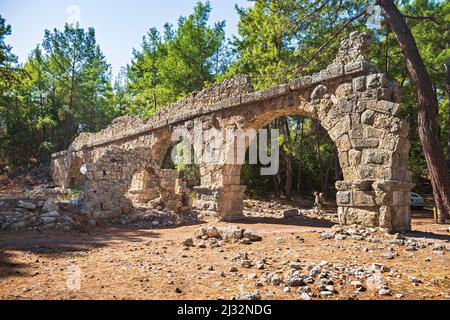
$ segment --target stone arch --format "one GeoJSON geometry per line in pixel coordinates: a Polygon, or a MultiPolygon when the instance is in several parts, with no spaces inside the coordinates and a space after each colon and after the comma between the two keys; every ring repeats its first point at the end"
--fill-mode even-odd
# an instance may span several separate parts
{"type": "MultiPolygon", "coordinates": [[[[327,68],[309,76],[293,79],[288,83],[254,93],[247,77],[238,77],[191,95],[158,114],[148,122],[132,117],[119,118],[109,127],[96,134],[80,136],[68,150],[52,156],[55,181],[67,183],[64,170],[69,168],[73,156],[85,149],[89,156],[82,155],[88,165],[86,202],[95,205],[89,197],[97,197],[88,190],[101,190],[102,197],[115,188],[115,180],[120,191],[131,183],[132,175],[144,169],[150,158],[158,169],[171,142],[171,135],[177,128],[184,127],[193,141],[196,152],[201,154],[210,147],[201,140],[199,145],[196,133],[216,129],[223,133],[229,128],[240,129],[253,128],[257,131],[266,123],[277,117],[292,114],[308,115],[318,119],[336,145],[345,180],[336,183],[339,216],[342,224],[358,224],[368,226],[376,226],[403,231],[410,230],[410,203],[411,175],[407,168],[409,147],[407,123],[399,117],[398,90],[396,83],[377,71],[367,58],[371,42],[368,34],[351,33],[348,38],[343,40],[334,61],[327,68]],[[102,178],[102,171],[111,167],[118,170],[112,172],[113,178],[102,178]],[[121,166],[116,168],[114,163],[119,157],[121,166]]],[[[240,168],[226,163],[200,163],[202,185],[197,188],[198,197],[195,206],[214,212],[222,219],[235,219],[242,215],[242,195],[245,187],[240,185],[239,176],[240,168]]],[[[225,152],[234,148],[234,144],[225,141],[225,152]]]]}
{"type": "Polygon", "coordinates": [[[82,158],[78,156],[75,156],[71,161],[68,171],[67,178],[67,188],[72,189],[76,188],[81,189],[83,185],[84,179],[82,174],[80,170],[84,162],[82,158]]]}
{"type": "MultiPolygon", "coordinates": [[[[290,93],[284,96],[246,105],[217,114],[222,132],[227,127],[259,130],[272,120],[281,116],[291,114],[307,115],[317,119],[325,129],[336,146],[344,180],[336,182],[338,211],[340,222],[345,225],[356,224],[367,226],[378,226],[399,231],[406,231],[410,229],[410,205],[411,175],[407,167],[409,149],[408,132],[408,124],[398,116],[400,108],[397,98],[397,84],[378,72],[370,64],[360,61],[355,63],[365,70],[357,76],[340,77],[329,81],[318,81],[312,84],[314,76],[294,80],[290,84],[290,93]],[[304,80],[309,83],[307,87],[296,90],[304,80]]],[[[220,218],[228,220],[238,219],[242,211],[242,196],[245,189],[239,182],[240,165],[223,165],[205,166],[203,183],[211,188],[202,187],[203,195],[209,192],[216,203],[215,207],[220,218]]],[[[225,147],[232,150],[236,147],[233,141],[225,147]]],[[[326,71],[337,67],[334,63],[326,71]]],[[[340,67],[347,70],[350,65],[340,67]]]]}

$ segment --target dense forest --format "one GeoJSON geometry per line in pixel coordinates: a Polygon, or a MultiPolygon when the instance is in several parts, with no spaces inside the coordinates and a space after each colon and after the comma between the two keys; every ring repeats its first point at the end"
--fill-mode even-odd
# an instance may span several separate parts
{"type": "MultiPolygon", "coordinates": [[[[428,183],[429,175],[417,128],[418,101],[415,88],[394,34],[382,19],[382,28],[369,28],[367,23],[370,18],[367,1],[253,0],[250,8],[236,8],[239,15],[238,34],[230,39],[226,38],[225,29],[226,21],[210,22],[211,5],[207,2],[197,4],[189,16],[179,18],[175,24],[166,23],[162,31],[152,27],[143,37],[142,46],[133,51],[133,58],[116,79],[112,79],[110,66],[96,41],[94,29],[67,24],[63,30],[46,30],[41,44],[32,51],[24,64],[19,64],[13,50],[4,40],[15,30],[0,15],[0,166],[5,170],[49,161],[50,154],[67,148],[74,138],[82,132],[95,132],[109,125],[114,118],[123,115],[135,115],[147,119],[160,110],[191,93],[238,74],[245,74],[251,76],[255,90],[263,89],[324,68],[334,59],[340,39],[356,30],[372,33],[375,44],[370,57],[381,71],[398,81],[404,108],[402,116],[409,120],[411,145],[410,166],[416,186],[431,191],[428,183]]],[[[257,166],[245,165],[241,177],[250,194],[259,195],[274,193],[287,198],[297,198],[317,190],[332,194],[334,183],[341,175],[335,147],[324,129],[312,117],[288,116],[276,120],[270,126],[280,129],[281,171],[274,177],[260,177],[257,166]]],[[[397,1],[398,7],[404,15],[415,39],[432,82],[439,104],[438,114],[442,147],[450,165],[450,78],[449,74],[450,54],[450,0],[397,1]]],[[[191,180],[199,179],[194,167],[180,169],[191,180]]]]}

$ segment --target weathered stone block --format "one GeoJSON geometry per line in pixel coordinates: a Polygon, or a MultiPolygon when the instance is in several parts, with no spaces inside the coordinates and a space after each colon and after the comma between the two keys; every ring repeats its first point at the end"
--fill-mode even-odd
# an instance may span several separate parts
{"type": "Polygon", "coordinates": [[[324,95],[327,91],[328,90],[326,86],[322,85],[318,85],[313,91],[311,95],[311,100],[320,100],[324,95]]]}
{"type": "Polygon", "coordinates": [[[383,139],[385,135],[385,133],[383,130],[372,128],[374,127],[366,127],[364,137],[367,138],[371,139],[372,138],[379,139],[383,139]]]}
{"type": "Polygon", "coordinates": [[[367,102],[367,108],[371,110],[383,113],[394,116],[398,114],[400,108],[399,104],[384,100],[378,101],[377,101],[372,100],[367,102]]]}
{"type": "Polygon", "coordinates": [[[391,229],[392,227],[392,216],[391,207],[387,206],[381,206],[379,210],[379,226],[384,228],[391,229]]]}
{"type": "Polygon", "coordinates": [[[376,148],[379,146],[379,139],[369,139],[366,138],[362,139],[351,139],[352,144],[354,149],[376,148]]]}
{"type": "Polygon", "coordinates": [[[372,186],[373,180],[366,180],[356,179],[358,180],[354,180],[352,186],[353,184],[353,189],[359,191],[372,191],[372,186]]]}
{"type": "Polygon", "coordinates": [[[389,164],[391,156],[391,154],[384,150],[374,149],[365,149],[367,150],[363,150],[363,163],[368,164],[389,164]]]}
{"type": "Polygon", "coordinates": [[[364,207],[371,206],[375,205],[375,193],[372,191],[358,191],[354,190],[352,194],[353,206],[360,206],[364,207]]]}
{"type": "Polygon", "coordinates": [[[352,196],[351,191],[338,191],[336,195],[336,201],[338,206],[342,205],[345,206],[352,205],[352,196]]]}
{"type": "Polygon", "coordinates": [[[361,113],[357,112],[353,112],[351,115],[352,125],[357,125],[361,124],[361,113]]]}
{"type": "Polygon", "coordinates": [[[351,114],[353,109],[354,103],[353,101],[347,101],[346,99],[343,99],[339,100],[338,104],[332,107],[325,118],[321,119],[324,126],[325,127],[331,128],[335,125],[340,121],[341,121],[342,117],[346,115],[351,114]]]}
{"type": "Polygon", "coordinates": [[[290,81],[289,82],[289,86],[291,89],[292,90],[298,90],[308,88],[312,83],[312,79],[310,76],[306,76],[306,77],[297,78],[290,81]]]}
{"type": "Polygon", "coordinates": [[[368,180],[370,179],[374,179],[378,178],[378,176],[379,168],[375,166],[369,165],[362,165],[359,167],[358,174],[358,179],[368,180]]]}
{"type": "Polygon", "coordinates": [[[339,161],[341,168],[350,166],[349,165],[348,156],[347,152],[339,152],[338,157],[339,157],[339,161]]]}
{"type": "Polygon", "coordinates": [[[335,185],[336,189],[336,190],[341,191],[346,191],[351,190],[352,186],[352,182],[350,181],[336,181],[335,185]]]}
{"type": "Polygon", "coordinates": [[[351,128],[351,121],[349,116],[346,116],[342,118],[340,122],[339,122],[328,132],[332,140],[334,141],[341,136],[348,132],[351,128]]]}
{"type": "Polygon", "coordinates": [[[353,79],[352,83],[353,85],[353,89],[355,93],[365,91],[366,87],[366,76],[361,76],[363,77],[358,77],[354,79],[353,79]]]}
{"type": "Polygon", "coordinates": [[[348,207],[345,211],[341,212],[341,223],[344,225],[350,225],[355,224],[370,227],[378,226],[379,222],[378,215],[379,217],[378,208],[354,208],[348,207]]]}
{"type": "Polygon", "coordinates": [[[350,83],[345,83],[338,86],[335,92],[335,95],[337,99],[340,99],[351,96],[353,92],[352,84],[350,83]]]}
{"type": "Polygon", "coordinates": [[[383,191],[375,191],[375,201],[376,205],[383,206],[388,206],[392,205],[392,193],[387,192],[383,191]]]}
{"type": "Polygon", "coordinates": [[[358,166],[361,162],[361,160],[362,152],[358,150],[352,149],[348,152],[349,158],[349,164],[352,166],[358,166]]]}
{"type": "Polygon", "coordinates": [[[345,68],[345,74],[348,75],[364,72],[369,70],[371,66],[370,65],[368,62],[364,61],[358,61],[360,62],[351,63],[346,65],[345,68]]]}
{"type": "Polygon", "coordinates": [[[311,84],[316,84],[322,82],[323,78],[322,80],[320,73],[314,73],[311,77],[311,84]]]}
{"type": "Polygon", "coordinates": [[[369,88],[386,87],[388,83],[388,81],[385,75],[383,74],[371,74],[367,76],[367,87],[369,88]]]}
{"type": "Polygon", "coordinates": [[[351,130],[349,132],[350,138],[353,139],[363,139],[364,137],[364,126],[362,125],[353,125],[351,130]]]}
{"type": "Polygon", "coordinates": [[[351,149],[352,145],[348,135],[346,134],[344,134],[336,140],[336,145],[339,152],[345,152],[351,149]]]}
{"type": "Polygon", "coordinates": [[[326,69],[321,71],[320,74],[322,80],[328,80],[340,77],[344,75],[344,67],[342,64],[338,64],[336,65],[331,65],[326,69]]]}
{"type": "Polygon", "coordinates": [[[375,115],[374,111],[370,110],[367,110],[363,112],[361,116],[361,122],[362,124],[371,125],[374,123],[375,115]]]}

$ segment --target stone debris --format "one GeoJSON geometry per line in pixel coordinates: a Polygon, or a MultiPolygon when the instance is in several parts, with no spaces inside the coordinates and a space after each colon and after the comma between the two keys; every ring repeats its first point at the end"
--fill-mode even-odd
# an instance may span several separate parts
{"type": "Polygon", "coordinates": [[[194,233],[194,236],[198,239],[204,239],[202,240],[213,239],[218,239],[224,242],[229,243],[235,243],[248,244],[254,242],[261,241],[262,237],[257,234],[253,231],[249,229],[242,229],[237,226],[220,227],[212,226],[206,226],[198,228],[194,233]]]}
{"type": "MultiPolygon", "coordinates": [[[[333,240],[344,241],[353,240],[358,242],[362,241],[382,244],[390,246],[402,246],[406,251],[413,252],[430,247],[431,247],[433,251],[442,252],[449,251],[450,247],[444,240],[432,239],[422,240],[409,238],[407,234],[396,233],[392,235],[386,233],[386,229],[379,227],[364,227],[357,225],[344,226],[338,225],[334,225],[330,231],[321,231],[319,237],[322,240],[326,241],[333,240]]],[[[391,260],[397,257],[399,253],[391,252],[387,252],[382,255],[386,259],[391,260]]]]}
{"type": "Polygon", "coordinates": [[[59,207],[53,200],[49,199],[44,203],[43,208],[43,210],[47,212],[59,211],[59,207]]]}
{"type": "Polygon", "coordinates": [[[245,300],[252,301],[261,300],[261,296],[259,292],[255,291],[252,292],[242,291],[241,292],[237,294],[234,298],[236,300],[245,300]]]}
{"type": "Polygon", "coordinates": [[[308,293],[304,292],[302,292],[301,294],[300,292],[300,297],[298,297],[302,300],[308,301],[313,299],[312,298],[308,293]]]}
{"type": "Polygon", "coordinates": [[[286,218],[293,218],[298,216],[299,214],[299,210],[295,208],[289,208],[291,209],[287,209],[283,211],[283,216],[286,218]]]}
{"type": "Polygon", "coordinates": [[[37,198],[29,198],[25,200],[20,198],[8,197],[0,198],[0,229],[5,230],[40,230],[57,229],[65,231],[75,230],[81,230],[81,223],[66,213],[66,211],[59,208],[58,204],[49,199],[44,201],[44,200],[37,198]]]}

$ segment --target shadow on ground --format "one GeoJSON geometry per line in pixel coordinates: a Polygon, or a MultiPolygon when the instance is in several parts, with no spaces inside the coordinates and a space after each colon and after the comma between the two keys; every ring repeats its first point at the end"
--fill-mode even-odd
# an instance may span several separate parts
{"type": "Polygon", "coordinates": [[[289,219],[282,218],[260,217],[247,217],[237,222],[243,224],[264,224],[283,225],[311,227],[330,228],[337,224],[331,221],[326,219],[312,218],[304,216],[302,217],[293,218],[289,219]]]}
{"type": "Polygon", "coordinates": [[[30,253],[49,258],[57,258],[69,256],[75,253],[87,252],[110,245],[112,243],[119,243],[123,241],[132,242],[142,242],[160,238],[160,233],[156,230],[146,230],[134,229],[123,227],[101,227],[90,232],[84,233],[64,233],[55,231],[37,232],[32,231],[16,232],[0,232],[0,279],[6,277],[13,275],[26,275],[27,264],[23,263],[18,263],[13,260],[13,255],[14,251],[19,251],[25,253],[30,253]]]}

